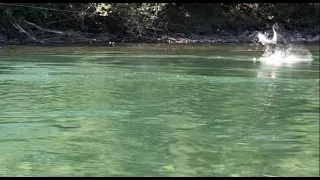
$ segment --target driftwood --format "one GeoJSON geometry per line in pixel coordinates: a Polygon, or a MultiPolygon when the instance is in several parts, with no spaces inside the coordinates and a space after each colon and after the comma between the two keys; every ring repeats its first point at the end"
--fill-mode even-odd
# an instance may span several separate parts
{"type": "MultiPolygon", "coordinates": [[[[98,33],[100,34],[91,33],[87,33],[76,31],[76,32],[71,30],[69,31],[63,31],[50,29],[41,27],[35,23],[24,20],[20,20],[12,18],[12,20],[10,20],[11,24],[21,33],[25,34],[33,41],[39,43],[52,43],[50,42],[59,43],[78,42],[91,43],[98,42],[102,43],[111,42],[112,40],[113,39],[118,38],[117,36],[112,34],[108,32],[98,33]]],[[[120,40],[129,41],[129,42],[137,38],[131,37],[127,37],[120,40]]]]}
{"type": "Polygon", "coordinates": [[[25,23],[35,27],[40,30],[44,31],[58,34],[67,35],[68,33],[69,32],[65,32],[53,30],[40,27],[33,23],[29,22],[25,20],[24,21],[25,23]]]}
{"type": "Polygon", "coordinates": [[[18,24],[16,22],[10,21],[15,28],[19,30],[20,34],[21,32],[25,34],[33,40],[40,43],[45,43],[43,41],[39,40],[34,37],[29,33],[25,30],[18,24]]]}
{"type": "Polygon", "coordinates": [[[63,20],[59,20],[46,23],[45,25],[56,24],[54,23],[59,23],[72,20],[73,19],[61,19],[63,20]]]}

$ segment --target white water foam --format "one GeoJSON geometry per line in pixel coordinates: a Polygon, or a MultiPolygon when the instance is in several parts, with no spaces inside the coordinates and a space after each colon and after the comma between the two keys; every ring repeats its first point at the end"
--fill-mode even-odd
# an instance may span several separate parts
{"type": "Polygon", "coordinates": [[[308,50],[301,48],[295,48],[291,46],[290,47],[280,48],[278,48],[271,52],[265,51],[261,58],[256,59],[263,64],[267,65],[278,66],[292,66],[293,64],[302,63],[308,63],[312,62],[313,59],[311,54],[308,50]]]}
{"type": "Polygon", "coordinates": [[[308,63],[312,62],[313,59],[311,54],[308,50],[301,47],[299,47],[291,45],[281,45],[277,44],[277,33],[274,28],[274,26],[273,25],[274,37],[270,41],[266,36],[259,32],[257,37],[259,41],[265,48],[263,55],[261,57],[253,59],[254,63],[256,61],[263,63],[261,64],[276,66],[292,66],[293,64],[302,63],[308,63]]]}

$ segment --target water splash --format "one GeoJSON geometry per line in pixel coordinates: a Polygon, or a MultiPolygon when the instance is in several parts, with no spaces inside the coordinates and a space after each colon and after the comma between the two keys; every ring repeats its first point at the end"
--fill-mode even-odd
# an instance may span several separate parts
{"type": "Polygon", "coordinates": [[[289,47],[277,47],[273,50],[266,50],[262,56],[258,59],[262,64],[278,66],[290,66],[294,64],[301,63],[309,63],[313,61],[311,53],[307,50],[303,48],[299,47],[295,47],[291,45],[287,46],[289,47]]]}
{"type": "Polygon", "coordinates": [[[256,61],[260,62],[265,65],[280,66],[292,66],[293,64],[302,63],[308,63],[312,62],[313,59],[311,54],[308,50],[301,47],[296,46],[288,44],[278,44],[277,41],[277,33],[275,29],[275,26],[272,27],[274,35],[272,39],[268,39],[266,35],[265,35],[260,32],[258,33],[257,37],[259,41],[264,47],[264,51],[261,57],[252,59],[255,63],[256,61]]]}
{"type": "Polygon", "coordinates": [[[263,44],[264,45],[272,44],[276,44],[277,42],[278,37],[275,28],[278,27],[277,24],[274,24],[272,27],[273,33],[273,37],[272,39],[268,39],[266,34],[263,34],[259,32],[258,34],[258,38],[259,42],[263,44]]]}

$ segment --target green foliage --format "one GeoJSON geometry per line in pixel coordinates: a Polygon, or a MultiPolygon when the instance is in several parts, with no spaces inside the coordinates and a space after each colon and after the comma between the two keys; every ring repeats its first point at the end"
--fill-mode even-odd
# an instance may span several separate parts
{"type": "Polygon", "coordinates": [[[151,30],[155,30],[158,26],[162,26],[161,25],[159,21],[166,6],[166,3],[117,3],[113,4],[110,4],[110,8],[112,11],[110,10],[109,13],[112,18],[117,19],[120,21],[129,34],[135,36],[139,36],[147,34],[147,32],[151,30]]]}
{"type": "Polygon", "coordinates": [[[276,22],[290,29],[297,28],[319,28],[319,3],[18,3],[14,4],[0,3],[0,28],[5,29],[11,29],[10,19],[26,20],[44,28],[63,30],[69,30],[93,33],[100,33],[109,32],[126,36],[141,38],[148,35],[159,36],[160,34],[177,33],[211,33],[219,29],[235,30],[254,29],[262,28],[276,22]]]}

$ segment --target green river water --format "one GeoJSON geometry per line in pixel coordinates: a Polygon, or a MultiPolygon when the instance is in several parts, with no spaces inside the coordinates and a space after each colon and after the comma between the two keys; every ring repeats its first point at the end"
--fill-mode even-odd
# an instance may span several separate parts
{"type": "Polygon", "coordinates": [[[290,67],[265,67],[258,63],[253,63],[252,58],[262,55],[253,46],[244,44],[204,45],[132,45],[111,47],[93,46],[63,47],[10,46],[0,49],[0,176],[319,176],[319,47],[312,45],[306,46],[313,54],[313,61],[308,64],[300,64],[290,67]]]}

